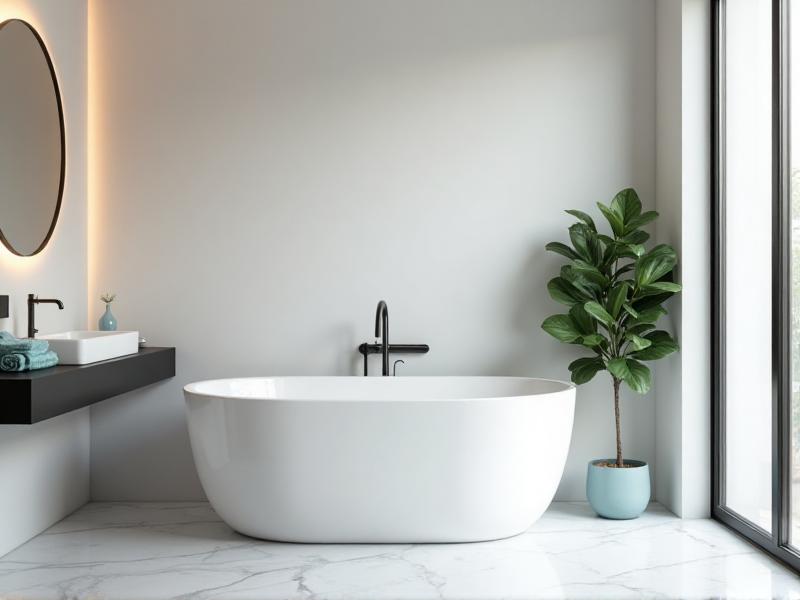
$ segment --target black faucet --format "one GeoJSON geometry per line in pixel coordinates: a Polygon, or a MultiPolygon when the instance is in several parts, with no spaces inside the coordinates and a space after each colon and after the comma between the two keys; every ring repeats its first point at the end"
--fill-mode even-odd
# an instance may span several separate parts
{"type": "Polygon", "coordinates": [[[388,308],[385,301],[381,300],[378,304],[376,312],[375,327],[375,338],[382,338],[381,344],[382,364],[382,376],[389,376],[389,355],[388,308]]]}
{"type": "Polygon", "coordinates": [[[27,317],[28,338],[34,338],[38,330],[35,327],[35,305],[38,304],[49,303],[56,304],[60,310],[63,310],[64,306],[60,300],[56,299],[40,299],[32,294],[28,294],[27,305],[28,312],[27,317]]]}
{"type": "Polygon", "coordinates": [[[368,375],[368,355],[380,353],[382,356],[382,374],[386,376],[390,375],[390,354],[425,354],[430,350],[427,344],[389,344],[388,321],[388,308],[386,302],[382,300],[378,303],[376,312],[375,327],[375,338],[381,338],[380,343],[368,344],[370,343],[363,343],[358,347],[358,351],[364,356],[364,376],[368,375]]]}

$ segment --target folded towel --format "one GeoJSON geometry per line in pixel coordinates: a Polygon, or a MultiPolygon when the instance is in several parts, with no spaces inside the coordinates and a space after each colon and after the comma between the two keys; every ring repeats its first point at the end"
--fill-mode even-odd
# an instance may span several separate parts
{"type": "Polygon", "coordinates": [[[0,331],[0,355],[16,353],[23,353],[33,355],[43,354],[48,351],[49,344],[46,340],[28,339],[19,339],[15,337],[10,333],[6,331],[0,331]]]}
{"type": "Polygon", "coordinates": [[[47,352],[37,354],[21,353],[11,353],[0,356],[0,370],[8,372],[18,372],[22,371],[43,369],[57,365],[59,360],[57,354],[53,351],[45,351],[47,352]]]}

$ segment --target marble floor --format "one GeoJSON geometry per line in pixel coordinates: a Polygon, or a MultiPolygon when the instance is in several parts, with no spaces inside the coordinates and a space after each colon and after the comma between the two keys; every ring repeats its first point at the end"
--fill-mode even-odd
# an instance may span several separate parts
{"type": "Polygon", "coordinates": [[[206,503],[91,503],[0,560],[0,599],[148,599],[152,598],[245,599],[378,599],[645,598],[800,598],[800,579],[712,520],[679,520],[656,504],[639,520],[620,522],[598,519],[584,503],[555,503],[529,531],[517,537],[485,543],[429,545],[308,545],[265,542],[241,536],[225,526],[206,503]]]}

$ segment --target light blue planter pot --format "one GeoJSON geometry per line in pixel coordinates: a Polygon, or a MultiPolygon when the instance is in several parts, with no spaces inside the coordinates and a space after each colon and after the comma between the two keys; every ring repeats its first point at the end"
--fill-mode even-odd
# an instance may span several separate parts
{"type": "Polygon", "coordinates": [[[104,314],[100,318],[98,323],[98,327],[100,331],[117,331],[117,322],[116,318],[111,311],[110,303],[106,304],[106,305],[104,314]]]}
{"type": "Polygon", "coordinates": [[[618,468],[599,466],[600,463],[613,463],[616,459],[598,459],[590,462],[588,466],[586,490],[589,502],[592,507],[600,516],[611,519],[631,519],[639,517],[645,511],[651,495],[649,467],[646,462],[634,460],[624,460],[625,465],[633,465],[627,468],[618,468]]]}

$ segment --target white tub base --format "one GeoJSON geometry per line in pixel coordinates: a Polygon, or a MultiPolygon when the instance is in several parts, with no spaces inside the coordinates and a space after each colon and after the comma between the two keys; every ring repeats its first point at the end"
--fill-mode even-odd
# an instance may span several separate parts
{"type": "Polygon", "coordinates": [[[250,536],[280,541],[318,543],[384,543],[463,542],[502,538],[524,532],[549,506],[562,475],[571,436],[575,390],[570,384],[538,379],[478,377],[290,377],[221,380],[191,384],[185,387],[191,443],[200,479],[212,506],[233,529],[250,536]]]}

